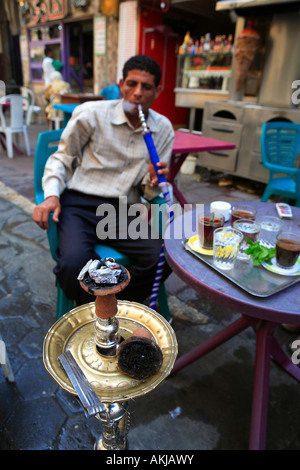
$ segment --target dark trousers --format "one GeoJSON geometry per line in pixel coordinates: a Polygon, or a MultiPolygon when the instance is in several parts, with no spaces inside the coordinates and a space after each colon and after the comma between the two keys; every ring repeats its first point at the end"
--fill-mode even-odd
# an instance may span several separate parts
{"type": "MultiPolygon", "coordinates": [[[[150,295],[155,277],[157,264],[161,249],[162,239],[151,239],[150,226],[146,221],[149,238],[132,239],[129,235],[124,236],[124,229],[119,236],[119,199],[106,199],[83,194],[75,191],[67,190],[61,195],[61,213],[59,218],[58,231],[59,248],[56,254],[57,264],[53,271],[57,277],[58,281],[68,298],[75,300],[78,305],[94,301],[95,297],[85,292],[80,286],[77,278],[80,271],[90,259],[100,259],[94,250],[95,244],[100,243],[111,246],[130,258],[132,264],[126,267],[130,273],[131,281],[124,291],[117,295],[118,298],[131,301],[142,302],[150,295]],[[114,206],[116,213],[116,239],[112,238],[101,241],[97,236],[96,229],[97,225],[105,216],[96,215],[97,208],[104,203],[114,206]]],[[[171,272],[169,266],[165,262],[162,283],[171,272]]],[[[135,218],[128,216],[128,224],[135,218]]]]}

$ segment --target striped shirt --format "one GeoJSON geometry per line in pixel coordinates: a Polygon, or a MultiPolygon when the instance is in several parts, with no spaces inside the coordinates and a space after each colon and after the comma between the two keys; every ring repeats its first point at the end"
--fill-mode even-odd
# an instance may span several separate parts
{"type": "MultiPolygon", "coordinates": [[[[126,195],[130,203],[139,201],[139,190],[142,184],[145,191],[145,196],[150,199],[160,192],[159,188],[149,190],[150,176],[148,171],[149,159],[148,150],[142,134],[142,128],[134,129],[123,111],[123,100],[113,100],[111,101],[95,101],[87,102],[75,108],[71,118],[62,134],[58,149],[47,161],[43,178],[43,186],[45,198],[52,196],[60,196],[65,188],[72,189],[87,194],[105,197],[116,198],[126,195]]],[[[148,114],[147,123],[151,130],[156,149],[160,159],[169,163],[174,139],[173,127],[168,119],[160,114],[150,109],[148,114]]]]}

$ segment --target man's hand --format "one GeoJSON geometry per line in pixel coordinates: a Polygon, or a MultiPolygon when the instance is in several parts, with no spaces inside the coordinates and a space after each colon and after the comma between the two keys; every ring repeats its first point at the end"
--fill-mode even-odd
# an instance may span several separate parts
{"type": "MultiPolygon", "coordinates": [[[[151,177],[151,181],[150,186],[153,187],[158,185],[158,181],[153,164],[151,162],[149,165],[149,172],[151,177]]],[[[166,179],[169,173],[169,168],[167,168],[167,163],[163,161],[161,161],[157,163],[157,165],[160,169],[158,171],[159,174],[164,175],[166,179]]]]}
{"type": "Polygon", "coordinates": [[[37,223],[42,229],[47,230],[49,229],[48,218],[49,220],[49,214],[53,211],[53,220],[57,223],[59,220],[59,215],[61,211],[61,207],[60,202],[58,197],[54,196],[50,196],[42,203],[35,207],[32,217],[33,221],[37,223]]]}

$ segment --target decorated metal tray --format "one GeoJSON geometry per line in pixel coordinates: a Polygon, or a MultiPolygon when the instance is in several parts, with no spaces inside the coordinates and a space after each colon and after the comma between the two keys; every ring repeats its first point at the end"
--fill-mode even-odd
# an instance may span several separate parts
{"type": "Polygon", "coordinates": [[[196,243],[191,243],[191,240],[186,240],[183,243],[186,250],[215,270],[241,288],[252,295],[259,297],[268,297],[296,283],[300,280],[300,275],[282,275],[267,269],[263,266],[254,267],[251,260],[248,262],[237,260],[233,268],[229,271],[223,271],[215,266],[213,263],[213,257],[211,253],[207,255],[202,253],[197,247],[196,243]]]}
{"type": "Polygon", "coordinates": [[[94,323],[96,319],[94,302],[76,308],[67,313],[52,326],[45,337],[43,351],[43,358],[46,369],[58,384],[65,390],[72,394],[76,393],[58,358],[65,350],[70,350],[100,399],[106,403],[122,401],[143,395],[154,389],[172,370],[177,354],[177,343],[175,335],[169,324],[163,317],[153,310],[143,305],[134,302],[118,301],[119,311],[117,315],[119,323],[119,331],[124,340],[132,335],[133,331],[140,327],[144,327],[151,332],[153,338],[162,350],[163,356],[163,363],[160,369],[155,375],[143,380],[136,380],[119,371],[116,357],[104,357],[97,352],[94,340],[94,323]]]}

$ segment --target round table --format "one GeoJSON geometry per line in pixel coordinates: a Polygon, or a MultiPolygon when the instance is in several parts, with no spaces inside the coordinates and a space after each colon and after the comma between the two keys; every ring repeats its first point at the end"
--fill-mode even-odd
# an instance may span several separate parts
{"type": "MultiPolygon", "coordinates": [[[[300,370],[285,354],[273,335],[275,328],[282,323],[300,325],[300,283],[298,282],[270,296],[261,298],[250,294],[217,271],[184,249],[182,238],[177,237],[177,234],[184,233],[184,237],[188,238],[194,234],[196,229],[195,219],[196,209],[182,214],[175,218],[171,232],[167,229],[164,241],[167,261],[174,272],[190,286],[209,299],[223,306],[229,307],[241,314],[240,318],[211,338],[176,360],[172,373],[176,372],[220,345],[250,326],[254,328],[256,335],[256,351],[249,449],[265,449],[267,421],[269,382],[270,358],[274,359],[289,373],[300,382],[300,370]],[[170,232],[176,235],[170,236],[170,232]]],[[[243,204],[254,206],[257,210],[257,217],[262,215],[277,216],[275,204],[271,203],[250,202],[245,203],[241,202],[234,205],[243,204]]],[[[283,219],[284,225],[283,230],[300,233],[300,208],[292,207],[293,219],[289,220],[283,219]]],[[[300,276],[296,278],[300,280],[300,276]]]]}

